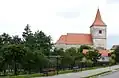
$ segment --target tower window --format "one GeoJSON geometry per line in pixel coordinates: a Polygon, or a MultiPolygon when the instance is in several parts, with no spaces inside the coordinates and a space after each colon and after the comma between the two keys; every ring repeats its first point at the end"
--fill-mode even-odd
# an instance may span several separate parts
{"type": "Polygon", "coordinates": [[[102,34],[102,30],[99,30],[99,34],[102,34]]]}

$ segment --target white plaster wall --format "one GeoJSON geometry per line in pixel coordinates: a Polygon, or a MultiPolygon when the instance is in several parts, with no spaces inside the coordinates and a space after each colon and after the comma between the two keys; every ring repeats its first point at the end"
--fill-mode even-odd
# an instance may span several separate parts
{"type": "Polygon", "coordinates": [[[94,26],[95,27],[91,27],[90,31],[92,35],[93,38],[106,38],[106,32],[107,34],[106,27],[94,26]],[[102,30],[102,34],[99,34],[99,30],[102,30]]]}
{"type": "MultiPolygon", "coordinates": [[[[55,47],[59,49],[62,48],[65,50],[71,48],[71,47],[80,48],[81,45],[79,44],[56,44],[55,47]]],[[[92,45],[86,45],[92,47],[94,46],[92,45]]]]}
{"type": "Polygon", "coordinates": [[[103,56],[97,61],[104,62],[109,62],[109,57],[107,56],[103,56]]]}
{"type": "Polygon", "coordinates": [[[93,43],[95,48],[98,47],[104,47],[106,50],[106,39],[93,39],[93,43]]]}
{"type": "Polygon", "coordinates": [[[70,47],[80,48],[81,45],[75,45],[71,44],[73,45],[66,45],[66,49],[72,48],[70,47]]]}
{"type": "Polygon", "coordinates": [[[66,44],[55,44],[55,47],[58,49],[62,48],[65,49],[66,48],[66,44]]]}

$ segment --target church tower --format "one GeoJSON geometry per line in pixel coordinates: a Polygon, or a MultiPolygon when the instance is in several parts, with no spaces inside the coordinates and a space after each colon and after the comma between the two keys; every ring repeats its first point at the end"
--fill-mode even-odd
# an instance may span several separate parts
{"type": "Polygon", "coordinates": [[[106,25],[103,21],[101,17],[101,15],[99,10],[98,8],[97,13],[95,19],[92,25],[90,26],[90,30],[93,41],[94,48],[99,49],[106,49],[106,40],[107,36],[106,35],[107,31],[105,30],[107,30],[106,25]]]}

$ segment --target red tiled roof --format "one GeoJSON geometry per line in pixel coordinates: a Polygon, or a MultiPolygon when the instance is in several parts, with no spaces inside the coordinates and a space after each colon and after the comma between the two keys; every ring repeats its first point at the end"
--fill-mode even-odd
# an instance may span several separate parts
{"type": "MultiPolygon", "coordinates": [[[[103,56],[108,56],[109,50],[98,50],[102,57],[103,56]]],[[[85,54],[90,50],[85,49],[83,49],[83,53],[85,54]]]]}
{"type": "Polygon", "coordinates": [[[107,50],[99,50],[99,53],[103,56],[108,56],[109,51],[107,50]]]}
{"type": "Polygon", "coordinates": [[[92,44],[93,43],[92,40],[91,34],[83,34],[73,33],[69,33],[66,35],[62,35],[56,43],[57,44],[83,44],[81,45],[86,44],[92,44]]]}
{"type": "Polygon", "coordinates": [[[94,26],[106,26],[106,25],[102,20],[101,15],[99,10],[98,8],[97,13],[95,19],[95,20],[91,26],[91,27],[94,26]]]}
{"type": "Polygon", "coordinates": [[[65,44],[66,42],[66,35],[61,35],[59,39],[56,43],[61,43],[65,44]]]}
{"type": "Polygon", "coordinates": [[[85,49],[83,49],[83,54],[85,54],[90,50],[85,49]]]}

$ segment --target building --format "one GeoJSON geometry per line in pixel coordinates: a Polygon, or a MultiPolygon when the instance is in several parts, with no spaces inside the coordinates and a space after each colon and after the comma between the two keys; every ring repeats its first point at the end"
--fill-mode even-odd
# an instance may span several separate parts
{"type": "MultiPolygon", "coordinates": [[[[109,62],[109,58],[108,53],[111,51],[109,50],[100,50],[102,49],[98,50],[98,51],[101,55],[101,58],[97,60],[100,62],[109,62]]],[[[83,52],[85,54],[89,51],[91,50],[84,49],[83,52]]]]}
{"type": "Polygon", "coordinates": [[[113,45],[111,49],[112,50],[114,50],[119,47],[119,45],[113,45]]]}
{"type": "Polygon", "coordinates": [[[107,26],[103,21],[101,17],[101,15],[99,10],[98,8],[97,13],[95,19],[93,23],[90,27],[90,34],[86,34],[85,32],[85,34],[79,33],[68,33],[65,35],[61,35],[59,39],[57,40],[56,45],[55,43],[56,48],[62,48],[67,49],[72,47],[76,47],[78,48],[82,45],[87,45],[95,48],[96,49],[104,49],[102,50],[106,49],[106,42],[107,34],[106,36],[107,30],[106,32],[107,28],[106,28],[107,26]]]}

